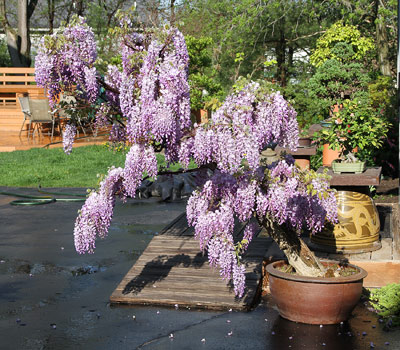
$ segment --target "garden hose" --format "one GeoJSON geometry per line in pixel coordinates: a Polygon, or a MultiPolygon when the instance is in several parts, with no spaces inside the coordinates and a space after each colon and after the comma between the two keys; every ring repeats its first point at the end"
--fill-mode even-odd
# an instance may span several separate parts
{"type": "Polygon", "coordinates": [[[37,196],[21,194],[10,192],[0,191],[0,194],[9,196],[18,197],[24,198],[25,199],[11,201],[10,204],[13,205],[40,205],[47,204],[55,202],[85,202],[86,195],[71,193],[60,193],[41,190],[40,186],[37,190],[41,193],[46,194],[53,195],[51,196],[37,196]],[[77,197],[85,197],[85,198],[55,198],[54,195],[59,195],[77,197]]]}

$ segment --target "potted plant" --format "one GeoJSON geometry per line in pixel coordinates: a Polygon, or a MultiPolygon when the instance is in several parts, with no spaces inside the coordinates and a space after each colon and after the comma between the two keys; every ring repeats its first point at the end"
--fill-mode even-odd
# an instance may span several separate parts
{"type": "Polygon", "coordinates": [[[385,119],[381,109],[372,107],[362,100],[345,100],[339,110],[334,112],[331,118],[331,124],[329,128],[325,128],[320,131],[320,138],[323,143],[330,144],[331,148],[339,149],[339,160],[332,161],[332,168],[335,173],[349,172],[360,173],[364,171],[365,167],[365,161],[359,160],[355,151],[360,154],[370,154],[373,150],[382,146],[384,138],[388,132],[389,124],[385,119]]]}
{"type": "MultiPolygon", "coordinates": [[[[368,95],[368,85],[371,80],[369,72],[370,70],[366,65],[370,53],[374,47],[373,41],[367,37],[363,37],[358,29],[354,26],[343,25],[339,22],[334,24],[318,39],[316,48],[310,58],[310,61],[316,68],[315,74],[311,77],[308,83],[309,95],[317,102],[321,109],[320,113],[325,113],[327,118],[319,123],[325,128],[329,128],[332,122],[331,118],[333,114],[337,112],[342,105],[343,101],[348,99],[355,100],[366,100],[368,95]]],[[[328,143],[323,143],[323,166],[331,166],[332,161],[339,158],[340,149],[328,143]]]]}
{"type": "MultiPolygon", "coordinates": [[[[189,62],[184,37],[175,27],[137,32],[126,14],[121,17],[122,72],[110,66],[104,81],[96,72],[96,44],[92,31],[81,18],[75,18],[63,32],[42,41],[36,60],[36,76],[38,84],[46,88],[52,98],[60,84],[76,83],[78,93],[89,102],[95,98],[101,85],[107,90],[108,100],[101,106],[92,103],[97,123],[114,122],[117,114],[119,124],[125,127],[125,136],[132,144],[123,168],[110,168],[96,191],[90,193],[75,222],[74,237],[76,250],[80,253],[94,253],[96,239],[106,237],[111,220],[116,198],[134,197],[144,175],[154,177],[158,172],[155,154],[163,150],[168,163],[179,161],[186,168],[192,158],[199,167],[199,187],[188,200],[187,211],[188,223],[195,228],[195,238],[199,241],[201,250],[207,252],[210,265],[219,268],[222,278],[232,281],[235,293],[241,298],[245,287],[245,268],[241,259],[256,231],[255,221],[266,229],[284,253],[299,279],[305,276],[308,289],[314,288],[309,279],[321,278],[341,286],[350,282],[353,287],[351,301],[356,303],[361,293],[362,278],[366,275],[359,269],[353,269],[353,277],[340,277],[341,266],[323,265],[301,239],[299,233],[305,228],[313,232],[321,230],[326,222],[337,222],[337,210],[334,192],[330,190],[327,175],[299,169],[291,156],[283,156],[268,166],[259,159],[261,151],[272,143],[295,150],[298,139],[298,130],[295,111],[278,92],[273,91],[259,83],[250,81],[233,91],[208,122],[200,125],[191,123],[188,78],[187,74],[189,62]],[[232,237],[235,218],[246,226],[242,237],[232,237]]],[[[347,312],[333,321],[322,317],[320,322],[339,322],[347,317],[353,305],[346,308],[347,312]]],[[[292,318],[282,311],[282,316],[308,323],[307,319],[292,318]]],[[[307,291],[302,293],[302,297],[313,296],[307,291]]],[[[344,305],[335,305],[334,310],[339,310],[344,305]]]]}

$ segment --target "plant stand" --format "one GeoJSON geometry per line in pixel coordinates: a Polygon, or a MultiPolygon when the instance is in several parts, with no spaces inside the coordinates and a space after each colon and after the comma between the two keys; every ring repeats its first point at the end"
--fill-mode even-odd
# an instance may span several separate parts
{"type": "Polygon", "coordinates": [[[303,169],[310,169],[310,158],[311,156],[316,154],[316,146],[299,146],[296,151],[292,151],[288,149],[279,147],[276,147],[275,151],[279,154],[281,153],[279,152],[285,152],[291,154],[295,160],[296,164],[297,164],[303,169]]]}

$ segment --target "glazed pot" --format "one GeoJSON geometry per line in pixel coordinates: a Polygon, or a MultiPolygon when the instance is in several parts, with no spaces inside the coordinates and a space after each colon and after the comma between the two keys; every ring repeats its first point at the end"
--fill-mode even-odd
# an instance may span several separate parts
{"type": "MultiPolygon", "coordinates": [[[[367,272],[361,268],[354,265],[348,264],[349,267],[355,268],[358,272],[350,276],[326,278],[322,277],[312,277],[300,276],[283,272],[278,267],[288,264],[282,260],[267,265],[266,270],[269,274],[269,283],[271,296],[278,308],[280,315],[284,318],[292,321],[309,324],[336,324],[344,321],[348,319],[352,311],[359,301],[362,291],[363,279],[367,276],[367,272]]],[[[323,264],[327,266],[338,263],[325,261],[323,264]]]]}
{"type": "Polygon", "coordinates": [[[311,247],[316,250],[334,253],[362,253],[376,250],[381,248],[381,244],[379,239],[380,225],[379,214],[373,200],[365,194],[351,191],[338,191],[335,193],[338,209],[338,223],[332,228],[326,227],[321,231],[311,236],[311,247]]]}

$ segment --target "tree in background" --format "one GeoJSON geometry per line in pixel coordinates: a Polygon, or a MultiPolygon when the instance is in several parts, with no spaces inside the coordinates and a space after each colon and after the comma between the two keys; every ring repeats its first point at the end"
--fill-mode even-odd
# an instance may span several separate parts
{"type": "Polygon", "coordinates": [[[385,76],[395,76],[396,67],[395,62],[396,62],[397,18],[397,0],[358,0],[354,1],[340,0],[344,6],[343,11],[344,19],[357,26],[372,37],[375,37],[377,66],[381,74],[385,76]]]}
{"type": "Polygon", "coordinates": [[[223,95],[223,91],[221,85],[214,80],[215,70],[210,67],[212,62],[209,48],[213,42],[211,37],[204,37],[196,38],[188,34],[185,38],[188,50],[190,64],[189,69],[189,81],[191,100],[191,110],[208,109],[212,109],[211,104],[219,100],[223,95]]]}
{"type": "Polygon", "coordinates": [[[11,26],[7,16],[6,1],[2,0],[0,2],[0,20],[6,35],[7,45],[11,60],[12,65],[16,67],[30,67],[31,63],[31,57],[30,53],[31,49],[30,28],[30,20],[37,4],[38,0],[18,0],[17,9],[17,31],[11,26]]]}
{"type": "Polygon", "coordinates": [[[318,102],[321,109],[321,114],[327,116],[329,108],[336,104],[339,105],[346,99],[360,99],[366,101],[368,98],[368,85],[371,81],[371,76],[369,72],[371,57],[369,54],[374,48],[373,42],[370,38],[362,36],[355,26],[345,26],[340,23],[335,23],[318,39],[316,48],[310,58],[311,63],[317,67],[315,74],[308,80],[308,92],[311,98],[318,102]]]}
{"type": "Polygon", "coordinates": [[[254,78],[261,78],[264,74],[264,64],[267,55],[274,56],[277,62],[274,77],[280,86],[286,86],[290,80],[298,71],[295,67],[295,55],[299,52],[309,52],[317,35],[321,33],[328,24],[332,23],[332,19],[337,11],[334,7],[326,8],[321,1],[306,0],[298,1],[291,0],[262,2],[251,0],[245,0],[233,2],[226,0],[216,2],[209,0],[196,0],[186,2],[182,17],[185,22],[181,29],[185,32],[194,36],[203,35],[211,36],[215,43],[213,54],[213,62],[219,74],[219,79],[225,88],[232,85],[236,76],[237,63],[237,54],[241,55],[241,61],[239,74],[244,76],[249,75],[254,78]]]}
{"type": "Polygon", "coordinates": [[[361,35],[360,31],[354,26],[344,25],[340,22],[337,22],[330,27],[325,33],[318,38],[315,49],[310,57],[310,63],[317,67],[319,67],[326,61],[330,59],[335,59],[341,62],[345,61],[348,62],[354,60],[363,60],[375,47],[372,39],[361,35]],[[352,54],[347,53],[345,58],[342,54],[335,52],[335,45],[338,43],[346,43],[351,46],[352,54]]]}

